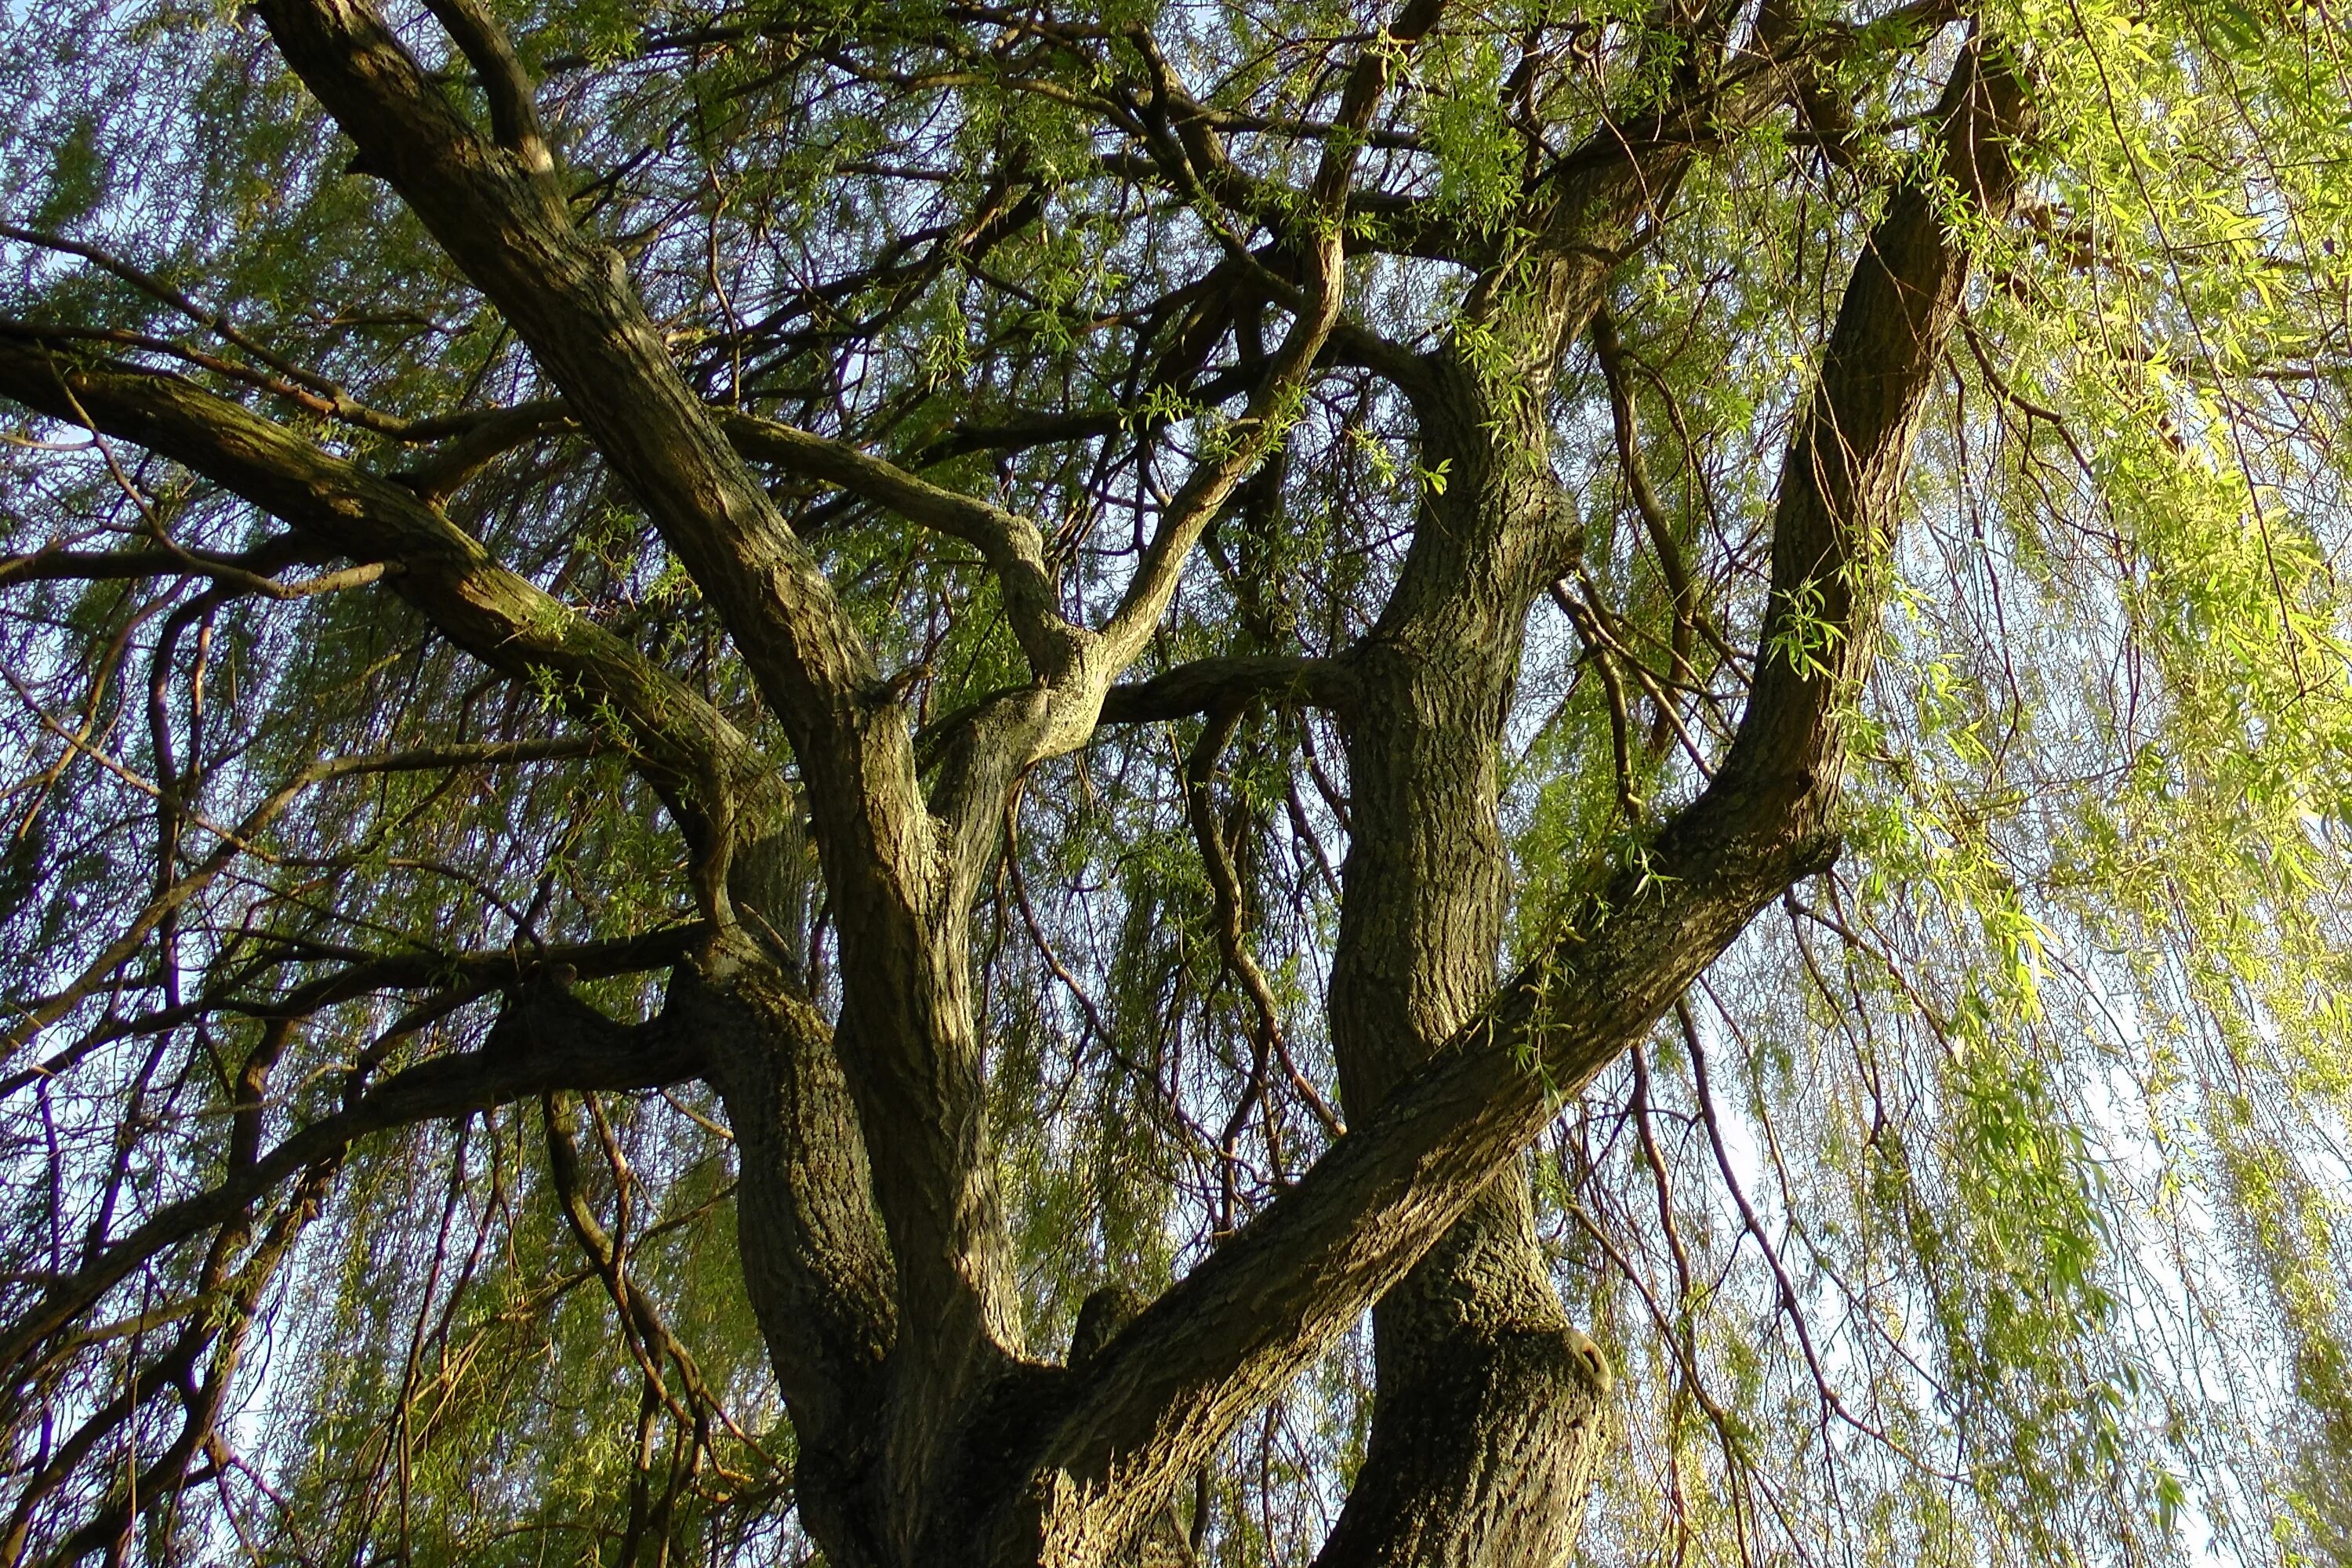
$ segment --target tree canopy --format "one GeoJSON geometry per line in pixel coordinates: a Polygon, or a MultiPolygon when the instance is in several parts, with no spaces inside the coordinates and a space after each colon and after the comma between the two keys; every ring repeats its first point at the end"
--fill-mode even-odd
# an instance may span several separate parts
{"type": "Polygon", "coordinates": [[[0,823],[0,1568],[78,1562],[1262,1565],[2312,1563],[2352,1562],[2352,28],[2329,0],[1111,0],[1090,7],[935,0],[11,0],[0,82],[0,729],[8,759],[0,823]]]}

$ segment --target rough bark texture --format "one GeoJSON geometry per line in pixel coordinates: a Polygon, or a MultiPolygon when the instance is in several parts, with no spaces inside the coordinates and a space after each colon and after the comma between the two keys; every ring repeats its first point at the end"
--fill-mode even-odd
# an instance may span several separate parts
{"type": "MultiPolygon", "coordinates": [[[[1549,1564],[1566,1562],[1573,1552],[1594,1470],[1605,1449],[1608,1376],[1591,1341],[1565,1324],[1498,1322],[1492,1305],[1516,1280],[1487,1287],[1476,1272],[1447,1258],[1442,1266],[1445,1279],[1472,1283],[1460,1306],[1478,1315],[1437,1324],[1397,1311],[1397,1296],[1427,1297],[1433,1290],[1419,1269],[1375,1316],[1383,1343],[1405,1353],[1381,1356],[1379,1395],[1388,1409],[1374,1426],[1366,1461],[1318,1563],[1457,1568],[1493,1563],[1549,1564]],[[1430,1337],[1408,1345],[1402,1336],[1417,1328],[1430,1337]]],[[[1475,1208],[1447,1235],[1449,1247],[1480,1224],[1475,1208]]]]}
{"type": "MultiPolygon", "coordinates": [[[[999,576],[1034,681],[965,715],[928,786],[903,702],[718,416],[686,386],[617,256],[575,230],[510,50],[469,5],[433,7],[487,86],[493,136],[469,125],[364,0],[261,0],[285,58],[516,331],[711,601],[792,746],[806,800],[710,705],[493,562],[420,489],[382,479],[184,381],[0,340],[0,392],[178,458],[338,553],[401,566],[394,584],[447,636],[497,668],[562,679],[582,711],[612,716],[688,833],[702,910],[658,1018],[625,1028],[569,997],[555,969],[516,984],[508,1023],[488,1047],[389,1079],[346,1115],[306,1128],[226,1186],[115,1246],[7,1327],[0,1363],[53,1331],[192,1224],[222,1224],[258,1192],[373,1129],[525,1094],[709,1078],[734,1124],[743,1271],[800,1443],[800,1515],[835,1568],[1085,1568],[1187,1561],[1175,1503],[1231,1431],[1371,1310],[1379,1373],[1370,1450],[1323,1567],[1547,1568],[1570,1555],[1604,1428],[1605,1361],[1564,1317],[1534,1237],[1520,1155],[1571,1093],[1641,1037],[1766,903],[1832,856],[1842,706],[1864,674],[1909,440],[1959,301],[1966,258],[1937,206],[1939,182],[1990,217],[2007,211],[2022,94],[1972,47],[1955,68],[1931,169],[1899,190],[1860,257],[1781,481],[1759,672],[1736,741],[1706,792],[1582,902],[1537,963],[1496,984],[1507,879],[1497,807],[1500,749],[1529,606],[1576,559],[1550,453],[1550,374],[1711,124],[1761,112],[1789,90],[1777,60],[1762,54],[1569,158],[1531,250],[1484,273],[1468,307],[1503,349],[1376,356],[1412,402],[1425,464],[1444,464],[1388,608],[1360,645],[1334,661],[1234,660],[1113,693],[1110,683],[1145,645],[1208,518],[1275,437],[1281,406],[1334,338],[1354,137],[1438,5],[1412,4],[1357,61],[1306,205],[1315,222],[1294,276],[1260,279],[1295,316],[1228,447],[1185,483],[1120,605],[1098,632],[1060,619],[1031,524],[801,432],[730,433],[977,547],[999,576]],[[1347,725],[1354,824],[1328,1005],[1350,1130],[1305,1177],[1156,1302],[1093,1302],[1064,1366],[1034,1360],[1021,1342],[1010,1245],[997,1205],[968,948],[969,909],[1020,771],[1114,718],[1201,710],[1269,692],[1335,705],[1347,725]],[[828,1027],[775,935],[793,892],[803,805],[836,920],[845,1005],[828,1027]],[[1801,660],[1785,651],[1801,623],[1835,631],[1801,660]]],[[[1235,184],[1203,122],[1178,106],[1164,139],[1173,163],[1235,184]]]]}
{"type": "MultiPolygon", "coordinates": [[[[1328,1010],[1346,1110],[1360,1121],[1461,1028],[1493,991],[1507,889],[1498,805],[1501,741],[1530,599],[1574,554],[1539,422],[1497,400],[1461,365],[1441,359],[1423,396],[1423,463],[1461,478],[1424,501],[1412,551],[1387,614],[1351,658],[1363,697],[1348,727],[1352,830],[1328,1010]]],[[[1534,1235],[1526,1176],[1516,1163],[1502,1171],[1374,1313],[1377,1381],[1370,1451],[1319,1563],[1325,1568],[1397,1564],[1550,1564],[1571,1548],[1600,1434],[1599,1401],[1608,1381],[1596,1349],[1566,1321],[1534,1235]]]]}

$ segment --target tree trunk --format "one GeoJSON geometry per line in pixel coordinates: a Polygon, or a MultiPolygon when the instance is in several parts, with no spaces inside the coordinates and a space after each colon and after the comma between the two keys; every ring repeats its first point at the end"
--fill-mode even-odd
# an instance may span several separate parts
{"type": "Polygon", "coordinates": [[[1570,1324],[1547,1278],[1528,1219],[1527,1183],[1515,1172],[1499,1180],[1375,1312],[1377,1400],[1369,1451],[1339,1523],[1318,1559],[1318,1568],[1546,1568],[1569,1561],[1580,1526],[1591,1477],[1605,1442],[1606,1363],[1592,1342],[1570,1324]]]}
{"type": "MultiPolygon", "coordinates": [[[[1426,467],[1444,465],[1454,482],[1425,498],[1413,549],[1387,614],[1353,661],[1364,690],[1349,735],[1351,837],[1329,1008],[1343,1097],[1350,1118],[1362,1118],[1469,1018],[1495,988],[1507,882],[1498,811],[1500,746],[1529,602],[1575,551],[1540,431],[1459,364],[1442,362],[1421,404],[1426,467]]],[[[1375,1310],[1376,1391],[1369,1453],[1318,1568],[1444,1564],[1469,1568],[1548,1568],[1570,1553],[1601,1436],[1607,1363],[1564,1314],[1535,1236],[1526,1173],[1508,1167],[1375,1310]]]]}
{"type": "MultiPolygon", "coordinates": [[[[661,1018],[625,1028],[567,999],[558,976],[520,1012],[583,1037],[569,1052],[509,1029],[480,1051],[425,1064],[277,1147],[247,1180],[168,1206],[16,1317],[0,1365],[68,1323],[189,1224],[221,1225],[257,1191],[368,1130],[534,1092],[709,1077],[736,1136],[743,1278],[793,1423],[799,1515],[836,1568],[1092,1568],[1189,1558],[1169,1505],[1251,1410],[1260,1409],[1369,1308],[1378,1341],[1371,1447],[1322,1563],[1553,1568],[1570,1555],[1604,1432],[1605,1362],[1566,1321],[1535,1237],[1521,1152],[1572,1091],[1642,1036],[1772,897],[1829,862],[1845,701],[1864,675],[1910,436],[1958,309],[1967,267],[1943,211],[1945,182],[1999,219],[2015,191],[2005,140],[2025,113],[2018,83],[1964,57],[1945,96],[1937,174],[1900,190],[1863,252],[1781,479],[1765,632],[1738,734],[1705,793],[1653,838],[1657,875],[1626,865],[1584,907],[1589,921],[1498,987],[1507,873],[1498,809],[1499,756],[1530,603],[1574,561],[1578,542],[1549,459],[1549,366],[1591,308],[1612,236],[1647,205],[1643,165],[1611,154],[1558,262],[1516,302],[1480,284],[1479,309],[1531,318],[1516,372],[1391,347],[1433,473],[1402,574],[1377,626],[1343,658],[1353,818],[1328,1015],[1350,1132],[1258,1216],[1144,1310],[1097,1303],[1060,1369],[1024,1354],[1007,1229],[998,1210],[967,949],[971,898],[1020,769],[1090,732],[1108,680],[1139,654],[1220,497],[1255,458],[1242,443],[1188,479],[1125,604],[1100,634],[1058,622],[1034,524],[929,488],[863,454],[833,457],[949,533],[982,543],[1028,620],[1034,683],[984,707],[993,729],[926,793],[908,712],[815,560],[685,381],[617,257],[577,230],[520,79],[505,79],[500,140],[486,143],[364,0],[262,0],[286,57],[517,331],[709,595],[793,747],[836,918],[845,1005],[834,1029],[793,973],[785,883],[746,867],[761,844],[789,851],[799,817],[726,718],[512,574],[419,497],[187,383],[119,364],[85,372],[0,342],[0,386],[29,405],[186,459],[249,500],[364,552],[399,545],[404,590],[462,645],[572,683],[618,715],[688,831],[705,938],[685,959],[661,1018]],[[1814,659],[1776,654],[1826,626],[1814,659]]],[[[1314,187],[1324,219],[1307,307],[1240,424],[1262,440],[1333,326],[1348,163],[1331,153],[1314,187]]],[[[1332,146],[1353,148],[1405,38],[1435,20],[1419,0],[1357,64],[1332,146]]],[[[494,58],[472,6],[449,5],[476,57],[494,58]]]]}

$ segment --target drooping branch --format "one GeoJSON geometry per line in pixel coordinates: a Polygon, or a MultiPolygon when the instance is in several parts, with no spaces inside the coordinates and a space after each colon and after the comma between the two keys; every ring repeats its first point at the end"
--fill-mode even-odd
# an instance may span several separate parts
{"type": "Polygon", "coordinates": [[[669,1407],[681,1427],[697,1432],[698,1442],[709,1447],[708,1420],[715,1415],[756,1451],[758,1446],[742,1434],[706,1380],[698,1362],[648,1295],[629,1276],[623,1238],[606,1227],[597,1216],[585,1187],[569,1101],[561,1095],[547,1095],[541,1101],[551,1176],[566,1221],[623,1321],[626,1341],[651,1393],[669,1407]],[[671,1363],[691,1411],[670,1390],[661,1366],[671,1363]]]}
{"type": "MultiPolygon", "coordinates": [[[[1672,606],[1669,679],[1676,688],[1688,687],[1699,612],[1696,587],[1671,522],[1653,486],[1638,428],[1622,346],[1612,315],[1603,309],[1593,315],[1592,338],[1610,401],[1614,438],[1627,489],[1652,543],[1672,606]]],[[[1674,713],[1663,701],[1654,718],[1649,744],[1654,754],[1664,751],[1674,713]]]]}
{"type": "Polygon", "coordinates": [[[713,824],[732,818],[729,792],[772,790],[773,768],[731,723],[691,690],[611,634],[491,559],[478,543],[410,489],[333,456],[243,406],[176,377],[115,362],[82,362],[0,337],[0,394],[51,417],[142,447],[206,477],[288,524],[309,547],[387,569],[387,584],[425,615],[440,632],[495,669],[515,674],[546,673],[580,696],[585,713],[617,716],[649,777],[673,803],[713,824]]]}
{"type": "MultiPolygon", "coordinates": [[[[68,1071],[91,1050],[121,1039],[152,1036],[225,1015],[279,1025],[303,1019],[340,1004],[383,992],[431,987],[436,1007],[448,1009],[520,984],[536,968],[564,971],[580,979],[600,979],[669,967],[707,940],[710,931],[704,922],[689,922],[638,935],[584,942],[543,944],[524,953],[511,949],[453,952],[423,949],[362,959],[269,997],[239,996],[234,984],[147,1014],[110,1019],[61,1051],[0,1079],[0,1100],[42,1080],[68,1071]]],[[[298,948],[284,954],[284,963],[319,955],[298,948]]]]}
{"type": "Polygon", "coordinates": [[[481,1047],[425,1061],[394,1074],[346,1109],[305,1125],[218,1185],[166,1205],[72,1275],[51,1283],[39,1300],[0,1332],[0,1367],[11,1368],[141,1266],[173,1246],[229,1221],[294,1173],[335,1157],[370,1133],[485,1110],[522,1099],[558,1091],[643,1090],[704,1076],[709,1068],[707,1044],[700,1030],[655,1022],[635,1026],[619,1026],[555,985],[527,987],[481,1047]]]}
{"type": "MultiPolygon", "coordinates": [[[[126,924],[124,931],[61,987],[19,1005],[16,1020],[0,1037],[0,1057],[12,1054],[97,993],[161,926],[217,880],[289,805],[306,791],[332,778],[388,770],[392,757],[331,758],[306,767],[252,809],[234,828],[217,828],[221,841],[214,852],[185,873],[163,884],[126,924]]],[[[511,955],[456,961],[437,954],[419,954],[360,965],[302,988],[275,1003],[250,1009],[258,1016],[298,1016],[379,988],[473,977],[478,981],[478,995],[496,987],[497,979],[483,975],[502,962],[510,972],[516,962],[511,955]]],[[[46,1061],[0,1079],[0,1098],[72,1067],[87,1051],[113,1039],[174,1027],[217,1011],[237,1010],[226,1001],[208,997],[166,1009],[161,1018],[115,1019],[46,1061]]],[[[583,945],[578,955],[605,974],[656,965],[684,939],[666,932],[652,938],[583,945]]],[[[558,755],[573,748],[542,747],[558,755]]]]}
{"type": "Polygon", "coordinates": [[[248,1216],[239,1215],[222,1226],[199,1271],[196,1300],[206,1310],[191,1311],[173,1345],[129,1381],[129,1388],[100,1406],[50,1457],[49,1463],[20,1487],[18,1502],[0,1540],[0,1563],[19,1563],[37,1512],[98,1446],[136,1419],[143,1404],[168,1390],[177,1394],[182,1409],[180,1430],[127,1484],[115,1489],[47,1559],[52,1564],[73,1563],[122,1543],[137,1510],[154,1515],[174,1508],[194,1456],[219,1445],[215,1426],[230,1394],[246,1342],[265,1295],[300,1233],[317,1215],[332,1176],[328,1161],[308,1170],[256,1247],[248,1216]],[[212,1352],[198,1379],[198,1363],[208,1349],[212,1352]]]}
{"type": "Polygon", "coordinates": [[[1296,1066],[1271,987],[1248,942],[1241,874],[1215,809],[1212,791],[1213,776],[1245,710],[1239,703],[1226,703],[1213,709],[1185,761],[1183,774],[1188,817],[1210,883],[1219,951],[1228,975],[1240,985],[1253,1010],[1253,1058],[1244,1089],[1237,1101],[1220,1140],[1225,1185],[1221,1226],[1231,1229],[1234,1208],[1233,1181],[1236,1141],[1252,1110],[1269,1093],[1268,1070],[1278,1063],[1289,1083],[1331,1137],[1344,1133],[1344,1125],[1322,1095],[1296,1066]]]}
{"type": "MultiPolygon", "coordinates": [[[[434,439],[434,431],[363,404],[339,384],[270,350],[221,310],[202,306],[165,280],[103,247],[67,237],[0,223],[0,237],[89,262],[216,335],[222,341],[266,368],[267,374],[252,378],[256,384],[309,410],[375,433],[404,439],[434,439]]],[[[173,343],[156,342],[157,348],[203,363],[211,359],[173,343]]],[[[37,335],[44,329],[26,323],[11,323],[9,330],[23,335],[37,335]]],[[[242,374],[241,367],[219,366],[234,374],[242,374]]]]}
{"type": "MultiPolygon", "coordinates": [[[[386,580],[446,634],[499,670],[554,675],[585,718],[619,726],[641,766],[723,870],[733,853],[739,899],[745,877],[794,869],[762,864],[797,843],[796,808],[776,770],[721,714],[642,655],[503,567],[415,493],[324,453],[242,407],[175,378],[125,366],[55,361],[35,347],[0,342],[0,392],[58,419],[89,420],[109,434],[183,462],[289,522],[303,539],[334,552],[397,567],[386,580]]],[[[384,1082],[356,1106],[294,1134],[237,1178],[160,1211],[49,1294],[0,1342],[7,1358],[20,1357],[156,1253],[239,1212],[257,1194],[369,1131],[555,1089],[629,1088],[704,1075],[704,1034],[678,1029],[624,1050],[618,1026],[572,1019],[579,1042],[548,1053],[499,1047],[424,1064],[384,1082]]],[[[780,1255],[787,1279],[816,1281],[793,1298],[834,1306],[834,1338],[869,1347],[888,1342],[887,1249],[838,1215],[863,1212],[862,1158],[836,1184],[835,1218],[780,1255]]],[[[193,878],[183,878],[87,973],[102,977],[229,862],[312,777],[308,773],[261,807],[193,878]]],[[[795,1035],[799,1082],[837,1082],[828,1031],[795,1035]]],[[[401,961],[387,961],[373,973],[326,983],[325,991],[408,983],[401,961]]],[[[840,1165],[858,1130],[837,1115],[813,1146],[840,1165]]],[[[751,1178],[793,1181],[792,1148],[772,1149],[751,1178]]],[[[26,1028],[53,1020],[75,1005],[88,988],[51,997],[26,1028]]],[[[319,776],[389,764],[373,758],[318,763],[319,776]]],[[[482,760],[461,746],[439,749],[444,763],[482,760]]],[[[834,1370],[845,1358],[809,1352],[801,1363],[834,1370]]],[[[838,1379],[824,1383],[836,1406],[854,1403],[838,1379]]],[[[821,1313],[802,1313],[803,1326],[828,1321],[821,1313]]]]}

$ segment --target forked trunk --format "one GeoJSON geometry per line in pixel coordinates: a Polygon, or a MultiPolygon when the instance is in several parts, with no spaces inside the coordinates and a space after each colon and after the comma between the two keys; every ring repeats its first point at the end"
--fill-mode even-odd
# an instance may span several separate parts
{"type": "MultiPolygon", "coordinates": [[[[1389,610],[1355,660],[1365,692],[1350,727],[1351,846],[1329,1009],[1343,1093],[1350,1117],[1364,1116],[1458,1029],[1494,992],[1507,888],[1499,807],[1501,731],[1520,659],[1528,605],[1578,549],[1547,460],[1541,427],[1460,364],[1442,362],[1433,374],[1445,406],[1422,399],[1425,466],[1443,466],[1460,481],[1426,497],[1412,551],[1389,610]]],[[[1517,1164],[1503,1172],[1374,1312],[1377,1386],[1368,1453],[1317,1568],[1551,1568],[1570,1556],[1605,1428],[1606,1360],[1563,1312],[1534,1232],[1527,1177],[1517,1164]]]]}
{"type": "Polygon", "coordinates": [[[1375,1312],[1379,1387],[1369,1452],[1316,1568],[1557,1568],[1572,1555],[1594,1469],[1606,1446],[1607,1364],[1594,1343],[1570,1324],[1548,1279],[1529,1223],[1526,1183],[1516,1171],[1502,1177],[1375,1312]]]}

